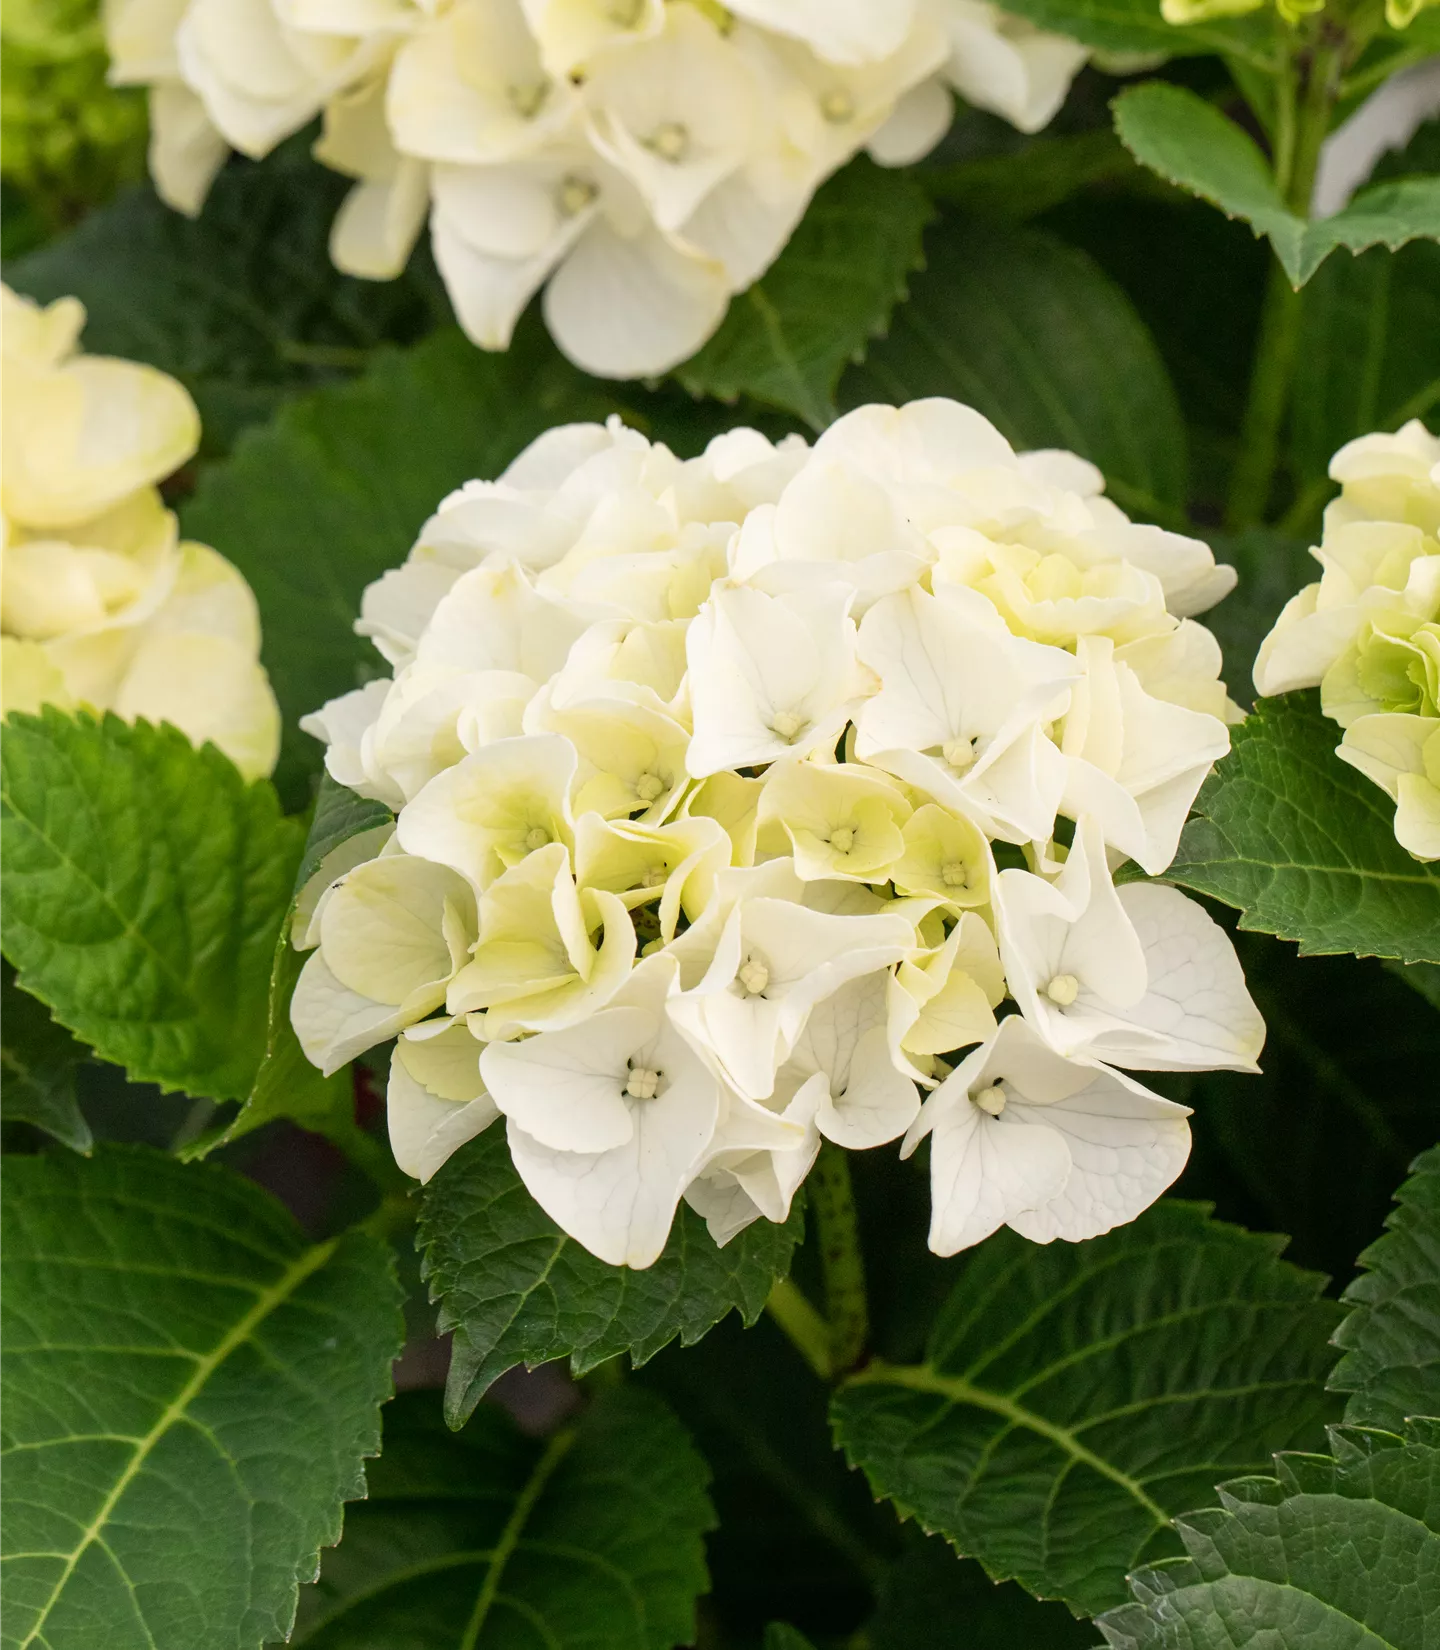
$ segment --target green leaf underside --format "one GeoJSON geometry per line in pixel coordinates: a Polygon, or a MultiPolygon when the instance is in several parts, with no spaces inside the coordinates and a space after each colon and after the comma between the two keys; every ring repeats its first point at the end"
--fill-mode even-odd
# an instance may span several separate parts
{"type": "Polygon", "coordinates": [[[1307,691],[1259,701],[1254,715],[1232,730],[1232,748],[1205,783],[1165,880],[1211,896],[1241,911],[1240,926],[1299,942],[1302,955],[1343,953],[1394,958],[1405,962],[1440,961],[1440,866],[1416,861],[1394,840],[1394,804],[1384,791],[1334,755],[1342,731],[1320,712],[1317,693],[1307,691]]]}
{"type": "Polygon", "coordinates": [[[0,750],[0,851],[5,881],[4,948],[24,987],[50,1005],[57,1020],[134,1078],[223,1100],[245,1096],[264,1052],[272,955],[303,845],[303,827],[282,817],[269,783],[246,784],[230,762],[211,746],[197,751],[176,728],[67,716],[49,708],[39,717],[11,717],[0,750]]]}
{"type": "Polygon", "coordinates": [[[12,970],[7,965],[0,976],[0,1114],[5,1120],[30,1123],[78,1152],[90,1151],[92,1134],[78,1106],[75,1077],[76,1067],[87,1059],[87,1051],[51,1019],[44,1005],[15,984],[12,970]]]}
{"type": "Polygon", "coordinates": [[[342,1502],[363,1492],[362,1460],[379,1446],[379,1413],[401,1337],[400,1296],[388,1250],[358,1232],[311,1247],[286,1211],[255,1186],[217,1165],[183,1165],[147,1149],[107,1147],[88,1162],[62,1154],[12,1160],[6,1170],[4,1483],[7,1508],[4,1581],[7,1642],[26,1650],[248,1650],[289,1632],[299,1581],[314,1573],[319,1548],[339,1539],[342,1502]]]}
{"type": "Polygon", "coordinates": [[[445,1407],[453,1425],[467,1417],[490,1384],[509,1368],[567,1357],[578,1375],[626,1351],[638,1367],[676,1338],[690,1346],[733,1309],[749,1324],[756,1320],[776,1279],[785,1275],[803,1222],[798,1207],[783,1227],[758,1220],[722,1249],[715,1247],[699,1217],[682,1204],[665,1250],[651,1268],[639,1270],[608,1266],[566,1236],[532,1199],[513,1168],[502,1127],[497,1124],[456,1153],[425,1188],[418,1237],[432,1299],[440,1303],[439,1332],[455,1331],[445,1407]]]}
{"type": "Polygon", "coordinates": [[[206,452],[225,452],[241,428],[269,417],[284,400],[355,368],[383,341],[415,338],[447,310],[436,279],[412,274],[385,283],[344,276],[335,268],[327,248],[329,228],[351,182],[312,161],[303,136],[259,163],[236,160],[221,170],[196,220],[172,211],[147,187],[134,189],[87,217],[67,236],[7,266],[6,281],[44,303],[69,294],[87,305],[86,350],[147,362],[179,378],[194,395],[202,415],[206,452]]]}
{"type": "Polygon", "coordinates": [[[905,294],[907,279],[924,261],[922,235],[932,212],[925,193],[907,173],[882,169],[862,155],[822,186],[775,263],[748,289],[734,298],[718,332],[676,374],[691,392],[733,401],[742,393],[796,414],[818,430],[835,418],[835,387],[845,364],[863,357],[868,342],[885,331],[893,308],[905,294]]]}
{"type": "Polygon", "coordinates": [[[1386,1221],[1387,1232],[1359,1257],[1360,1274],[1347,1288],[1342,1301],[1352,1309],[1333,1337],[1343,1354],[1328,1382],[1332,1390],[1349,1393],[1345,1419],[1353,1424],[1399,1431],[1408,1416],[1440,1414],[1440,1148],[1424,1152],[1412,1166],[1412,1175],[1396,1193],[1397,1206],[1386,1221]]]}
{"type": "Polygon", "coordinates": [[[564,1650],[663,1650],[695,1640],[695,1597],[707,1587],[702,1536],[715,1522],[706,1490],[707,1470],[681,1426],[659,1399],[637,1390],[613,1390],[548,1441],[524,1437],[500,1409],[484,1405],[457,1436],[446,1431],[434,1393],[402,1394],[385,1411],[385,1452],[367,1470],[368,1498],[348,1511],[344,1542],[326,1558],[318,1583],[303,1593],[292,1647],[309,1650],[564,1650]]]}
{"type": "Polygon", "coordinates": [[[182,517],[185,533],[219,549],[245,574],[259,602],[264,630],[263,656],[285,720],[276,785],[293,806],[308,802],[309,780],[320,768],[324,747],[297,727],[299,718],[388,669],[376,651],[353,631],[364,587],[404,560],[419,530],[449,492],[475,477],[494,477],[532,439],[555,424],[604,417],[618,407],[612,392],[585,379],[556,353],[537,326],[528,326],[507,353],[481,353],[455,329],[443,329],[409,351],[382,351],[359,379],[316,392],[285,407],[269,426],[247,432],[228,461],[207,470],[182,517]]]}
{"type": "Polygon", "coordinates": [[[1344,209],[1328,218],[1307,220],[1286,208],[1264,155],[1249,135],[1206,100],[1186,88],[1153,80],[1122,92],[1114,104],[1116,130],[1136,158],[1168,181],[1211,202],[1232,217],[1242,218],[1269,238],[1292,284],[1300,288],[1332,252],[1343,246],[1355,253],[1378,244],[1394,250],[1417,238],[1440,239],[1440,178],[1412,177],[1375,184],[1359,193],[1344,209]]]}
{"type": "Polygon", "coordinates": [[[1440,1615],[1440,1421],[1415,1420],[1403,1435],[1346,1426],[1330,1429],[1334,1457],[1277,1454],[1274,1477],[1254,1477],[1220,1485],[1221,1506],[1187,1514],[1176,1523],[1189,1556],[1142,1571],[1131,1579],[1136,1600],[1101,1617],[1097,1623],[1113,1650],[1322,1650],[1427,1650],[1440,1615]]]}
{"type": "Polygon", "coordinates": [[[1114,1232],[1080,1245],[1035,1246],[1004,1230],[970,1253],[935,1326],[923,1366],[872,1365],[840,1390],[831,1408],[836,1440],[881,1496],[982,1564],[995,1580],[1014,1578],[1038,1597],[1063,1599],[1077,1613],[1090,1613],[1123,1600],[1126,1571],[1171,1549],[1170,1517],[1209,1494],[1217,1476],[1262,1465],[1277,1448],[1318,1439],[1320,1424],[1333,1409],[1321,1387],[1338,1309],[1318,1297],[1324,1279],[1279,1260],[1281,1241],[1210,1221],[1202,1206],[1167,1202],[1114,1232]]]}
{"type": "Polygon", "coordinates": [[[1255,17],[1219,18],[1181,27],[1166,24],[1154,0],[1011,0],[1006,9],[1047,29],[1067,35],[1105,52],[1162,52],[1169,55],[1224,52],[1259,61],[1268,47],[1268,33],[1255,17]]]}
{"type": "Polygon", "coordinates": [[[1135,514],[1183,503],[1186,489],[1185,431],[1175,393],[1153,340],[1123,293],[1087,255],[1036,230],[1016,230],[949,215],[926,236],[927,270],[912,280],[910,300],[896,312],[888,338],[871,347],[863,367],[852,370],[841,385],[841,403],[848,408],[870,401],[900,403],[926,396],[948,396],[973,406],[991,420],[1017,449],[1064,447],[1090,459],[1101,468],[1118,503],[1135,514]]]}

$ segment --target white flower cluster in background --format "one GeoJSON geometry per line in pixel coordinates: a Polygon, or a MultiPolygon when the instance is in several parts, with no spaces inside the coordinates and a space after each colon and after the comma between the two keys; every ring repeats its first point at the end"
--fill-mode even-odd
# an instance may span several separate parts
{"type": "Polygon", "coordinates": [[[1396,803],[1396,839],[1418,860],[1440,860],[1440,440],[1415,419],[1395,434],[1375,433],[1351,441],[1332,458],[1330,474],[1343,491],[1326,509],[1321,544],[1311,551],[1324,573],[1289,601],[1260,649],[1254,672],[1255,689],[1263,696],[1319,686],[1323,711],[1346,731],[1336,754],[1383,788],[1396,803]]]}
{"type": "Polygon", "coordinates": [[[1086,50],[977,0],[577,0],[110,0],[106,19],[113,80],[151,86],[151,169],[161,195],[179,210],[195,212],[230,148],[258,158],[324,111],[317,158],[357,180],[334,226],[330,251],[341,270],[373,279],[398,275],[428,215],[436,258],[463,328],[484,349],[505,349],[521,310],[544,283],[547,324],[564,353],[589,371],[619,378],[664,371],[691,355],[718,326],[732,294],[750,285],[781,250],[819,183],[863,147],[882,165],[904,165],[928,153],[951,124],[954,91],[1030,132],[1051,120],[1086,50]]]}
{"type": "Polygon", "coordinates": [[[360,622],[394,670],[309,718],[335,781],[396,810],[396,823],[351,839],[321,869],[304,894],[292,937],[309,949],[291,1015],[307,1056],[329,1071],[392,1036],[389,1131],[400,1167],[424,1180],[462,1143],[502,1115],[518,1174],[562,1228],[604,1261],[642,1267],[656,1260],[683,1196],[722,1244],[756,1217],[783,1220],[824,1139],[855,1150],[932,1136],[933,1248],[948,1255],[1007,1223],[1035,1240],[1083,1239],[1135,1217],[1177,1176],[1189,1152],[1188,1114],[1119,1070],[1254,1069],[1264,1032],[1228,938],[1199,906],[1171,887],[1112,878],[1121,861],[1163,872],[1200,783],[1229,743],[1218,643],[1194,618],[1234,583],[1203,543],[1131,521],[1105,497],[1095,467],[1063,451],[1019,454],[971,408],[937,400],[855,410],[809,446],[736,428],[688,462],[620,424],[564,426],[541,437],[495,482],[474,481],[444,500],[403,566],[368,588],[360,622]]]}
{"type": "Polygon", "coordinates": [[[280,715],[259,657],[260,619],[250,587],[232,565],[207,546],[179,540],[176,520],[155,486],[195,454],[201,427],[192,399],[178,382],[149,366],[79,352],[86,311],[76,298],[62,298],[44,309],[0,286],[0,423],[3,427],[3,467],[0,476],[0,692],[4,712],[35,712],[44,704],[175,724],[195,743],[211,740],[251,779],[269,774],[279,753],[280,715]]]}

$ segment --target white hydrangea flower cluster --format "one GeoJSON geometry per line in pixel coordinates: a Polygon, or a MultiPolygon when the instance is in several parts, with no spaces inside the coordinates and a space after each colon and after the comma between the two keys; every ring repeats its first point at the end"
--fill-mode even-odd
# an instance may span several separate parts
{"type": "Polygon", "coordinates": [[[112,0],[106,11],[114,80],[151,86],[151,169],[163,198],[181,210],[195,212],[230,148],[257,158],[324,111],[317,158],[357,180],[335,224],[330,249],[339,268],[372,279],[398,275],[428,214],[435,254],[462,326],[481,348],[504,349],[526,303],[544,283],[547,324],[564,353],[588,371],[618,378],[661,372],[690,356],[719,325],[732,294],[752,284],[781,250],[819,184],[863,147],[882,165],[905,165],[931,150],[952,122],[952,91],[1032,132],[1057,111],[1086,49],[979,0],[484,0],[112,0]]]}
{"type": "Polygon", "coordinates": [[[1330,474],[1343,490],[1325,511],[1322,543],[1310,552],[1323,568],[1322,579],[1307,586],[1288,602],[1258,653],[1253,680],[1261,696],[1319,686],[1323,711],[1345,730],[1336,754],[1383,788],[1396,803],[1395,834],[1401,845],[1419,861],[1440,860],[1440,440],[1415,419],[1395,434],[1374,433],[1343,446],[1331,461],[1330,474]]]}
{"type": "Polygon", "coordinates": [[[1084,1239],[1134,1217],[1175,1178],[1189,1153],[1188,1113],[1118,1070],[1254,1069],[1264,1032],[1228,938],[1198,905],[1173,888],[1111,877],[1123,859],[1163,872],[1199,784],[1230,741],[1218,643],[1194,618],[1234,583],[1203,543],[1127,520],[1090,464],[1063,451],[1018,455],[984,418],[962,404],[937,400],[853,411],[809,446],[737,428],[687,462],[616,421],[550,430],[494,482],[472,482],[445,500],[403,565],[367,590],[360,622],[394,670],[309,718],[334,779],[399,816],[341,847],[306,889],[293,940],[309,949],[291,1018],[308,1056],[328,1071],[392,1036],[389,1131],[400,1167],[424,1180],[464,1141],[503,1115],[515,1167],[541,1206],[602,1260],[643,1268],[659,1255],[683,1196],[723,1243],[757,1217],[783,1220],[824,1139],[854,1150],[932,1136],[934,1249],[948,1255],[1007,1223],[1035,1240],[1084,1239]]]}
{"type": "Polygon", "coordinates": [[[199,446],[200,420],[190,396],[177,381],[148,366],[79,352],[86,311],[76,298],[63,298],[44,308],[0,286],[0,424],[4,430],[0,488],[0,709],[33,713],[46,703],[174,724],[196,743],[211,740],[251,779],[270,774],[278,755],[281,716],[259,657],[260,625],[255,599],[239,571],[206,545],[179,541],[177,523],[156,486],[190,458],[199,446]]]}

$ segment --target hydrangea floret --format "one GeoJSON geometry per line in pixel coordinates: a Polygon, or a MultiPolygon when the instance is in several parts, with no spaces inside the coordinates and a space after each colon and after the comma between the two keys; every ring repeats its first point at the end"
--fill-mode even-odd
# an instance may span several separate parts
{"type": "Polygon", "coordinates": [[[1253,676],[1262,696],[1319,686],[1323,712],[1345,730],[1336,754],[1382,787],[1396,803],[1395,835],[1412,856],[1425,862],[1440,859],[1440,441],[1415,419],[1396,433],[1370,433],[1343,446],[1331,461],[1330,474],[1342,492],[1326,509],[1321,543],[1310,552],[1323,568],[1322,577],[1291,598],[1259,651],[1253,676]]]}
{"type": "Polygon", "coordinates": [[[307,718],[335,781],[396,810],[396,821],[345,843],[305,890],[292,938],[309,951],[291,1009],[305,1053],[327,1071],[393,1036],[388,1127],[401,1169],[427,1179],[463,1141],[502,1119],[518,1174],[562,1229],[606,1262],[644,1268],[658,1257],[683,1197],[722,1244],[755,1219],[783,1220],[824,1139],[851,1150],[931,1138],[932,1248],[947,1255],[1007,1224],[1039,1241],[1084,1239],[1133,1218],[1176,1178],[1189,1152],[1188,1113],[1122,1071],[1253,1070],[1265,1034],[1228,938],[1178,889],[1114,877],[1124,861],[1163,873],[1199,785],[1230,742],[1217,641],[1197,620],[1235,581],[1202,542],[1126,519],[1089,462],[1064,451],[1017,453],[979,413],[948,400],[852,411],[811,445],[735,428],[687,461],[618,422],[551,429],[494,481],[471,482],[443,502],[404,563],[367,590],[359,623],[393,670],[307,718]]]}
{"type": "Polygon", "coordinates": [[[152,367],[79,351],[86,312],[77,299],[65,297],[43,308],[1,286],[3,473],[0,477],[0,690],[5,714],[53,705],[175,724],[196,744],[212,740],[250,779],[270,774],[279,752],[280,714],[259,656],[261,636],[257,604],[241,573],[209,546],[180,540],[176,521],[156,485],[194,456],[200,437],[199,413],[184,386],[152,367]]]}
{"type": "Polygon", "coordinates": [[[1046,125],[1059,107],[1086,49],[979,0],[867,0],[832,6],[792,0],[410,0],[119,0],[107,10],[114,79],[151,87],[151,171],[166,201],[193,213],[230,148],[256,158],[324,112],[317,158],[357,180],[335,223],[330,248],[339,268],[372,279],[398,275],[428,216],[436,258],[462,326],[482,348],[505,349],[521,310],[543,285],[548,326],[565,354],[592,373],[623,377],[661,372],[690,356],[721,322],[731,295],[750,285],[778,255],[819,184],[863,147],[882,165],[907,165],[936,146],[953,119],[953,91],[1029,132],[1046,125]]]}

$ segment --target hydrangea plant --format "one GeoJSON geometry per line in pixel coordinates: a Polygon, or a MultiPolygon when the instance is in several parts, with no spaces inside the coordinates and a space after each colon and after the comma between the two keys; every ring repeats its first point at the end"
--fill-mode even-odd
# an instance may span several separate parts
{"type": "Polygon", "coordinates": [[[1440,8],[1372,0],[1267,6],[1115,0],[128,0],[6,7],[6,233],[44,242],[6,267],[0,471],[0,1075],[3,1079],[3,1634],[22,1650],[672,1650],[1059,1650],[1431,1650],[1440,1631],[1440,1019],[1440,8]],[[145,100],[152,179],[107,200],[145,100]]]}

